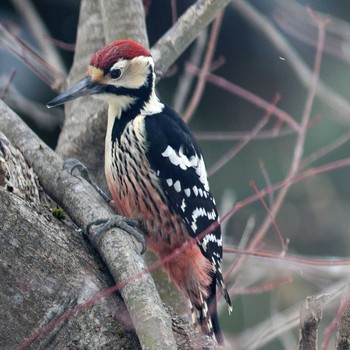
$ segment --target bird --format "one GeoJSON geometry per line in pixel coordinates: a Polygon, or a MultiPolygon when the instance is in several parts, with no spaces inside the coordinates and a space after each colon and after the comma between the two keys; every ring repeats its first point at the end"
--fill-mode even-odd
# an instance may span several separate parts
{"type": "Polygon", "coordinates": [[[105,142],[105,176],[112,197],[116,212],[124,217],[136,220],[138,229],[144,236],[149,250],[162,259],[179,250],[170,261],[166,259],[162,267],[167,273],[171,280],[191,304],[194,320],[204,334],[214,337],[220,345],[224,341],[217,314],[217,289],[224,296],[230,313],[233,306],[224,283],[221,267],[223,252],[223,244],[219,218],[214,198],[210,191],[204,159],[199,145],[183,119],[157,96],[155,88],[156,75],[153,58],[148,50],[140,44],[131,40],[118,40],[102,47],[92,57],[85,76],[82,80],[46,104],[50,108],[86,95],[93,95],[108,102],[108,118],[105,142]],[[184,242],[192,241],[183,248],[184,242]]]}

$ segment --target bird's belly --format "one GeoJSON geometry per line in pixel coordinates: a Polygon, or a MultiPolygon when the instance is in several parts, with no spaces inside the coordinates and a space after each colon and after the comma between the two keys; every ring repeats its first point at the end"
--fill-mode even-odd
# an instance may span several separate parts
{"type": "Polygon", "coordinates": [[[116,149],[114,160],[107,163],[106,169],[106,177],[114,202],[116,212],[126,217],[139,221],[138,230],[142,232],[147,242],[147,248],[154,253],[161,259],[167,259],[172,255],[171,261],[165,261],[162,267],[168,274],[171,279],[180,290],[190,297],[192,303],[197,306],[201,301],[199,296],[207,297],[213,273],[210,261],[203,256],[198,245],[188,242],[186,246],[182,246],[190,239],[188,231],[180,216],[176,214],[162,189],[157,176],[150,166],[145,155],[139,153],[135,155],[127,151],[122,146],[116,149]]]}
{"type": "Polygon", "coordinates": [[[134,155],[127,152],[123,153],[116,151],[116,161],[109,163],[111,166],[105,168],[107,182],[114,201],[115,210],[120,215],[137,220],[140,223],[138,229],[142,231],[147,241],[148,249],[154,252],[158,255],[165,255],[170,253],[176,248],[181,246],[188,237],[187,231],[180,217],[172,210],[170,204],[164,195],[154,171],[148,165],[147,158],[139,159],[134,155]]]}

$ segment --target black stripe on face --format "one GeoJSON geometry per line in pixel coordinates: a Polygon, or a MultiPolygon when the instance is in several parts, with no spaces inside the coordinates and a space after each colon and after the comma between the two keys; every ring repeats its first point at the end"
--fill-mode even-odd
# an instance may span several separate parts
{"type": "Polygon", "coordinates": [[[128,110],[123,111],[120,118],[116,118],[112,130],[112,135],[111,133],[112,142],[115,142],[115,140],[119,140],[128,122],[135,118],[140,112],[145,105],[149,100],[152,93],[153,83],[153,72],[150,66],[147,80],[144,85],[137,89],[130,89],[122,87],[117,87],[113,85],[106,85],[105,92],[113,94],[120,96],[129,96],[135,100],[128,110]]]}

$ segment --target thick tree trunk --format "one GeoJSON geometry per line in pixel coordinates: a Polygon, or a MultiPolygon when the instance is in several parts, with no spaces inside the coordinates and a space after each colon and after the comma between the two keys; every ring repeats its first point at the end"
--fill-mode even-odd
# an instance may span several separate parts
{"type": "MultiPolygon", "coordinates": [[[[53,320],[109,287],[113,282],[106,270],[102,271],[104,265],[93,249],[89,248],[81,233],[54,217],[48,207],[39,200],[40,189],[34,173],[27,165],[19,151],[14,148],[4,136],[0,134],[0,272],[1,279],[0,290],[0,349],[15,349],[27,338],[53,320]]],[[[81,311],[56,327],[51,331],[46,332],[31,345],[32,349],[45,349],[82,348],[88,349],[113,348],[141,348],[133,330],[133,326],[120,294],[114,294],[103,299],[92,306],[81,311]]]]}

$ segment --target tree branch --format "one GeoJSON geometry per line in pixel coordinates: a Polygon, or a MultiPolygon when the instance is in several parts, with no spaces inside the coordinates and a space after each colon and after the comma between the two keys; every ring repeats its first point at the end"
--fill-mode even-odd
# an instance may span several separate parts
{"type": "Polygon", "coordinates": [[[151,52],[155,61],[156,73],[158,77],[161,77],[193,41],[206,26],[213,20],[217,13],[225,7],[231,0],[198,0],[195,4],[190,7],[186,11],[178,20],[158,41],[152,48],[151,52]]]}
{"type": "MultiPolygon", "coordinates": [[[[21,119],[0,100],[0,121],[1,129],[14,145],[21,151],[29,165],[33,168],[46,192],[62,207],[79,227],[85,228],[88,223],[99,218],[108,218],[113,216],[113,211],[93,189],[83,180],[70,175],[62,169],[62,163],[58,156],[43,143],[38,138],[21,120],[21,119]]],[[[120,291],[133,322],[142,347],[146,349],[177,349],[171,329],[171,322],[163,308],[157,291],[151,276],[147,274],[142,277],[126,285],[120,291]]],[[[121,282],[143,272],[146,268],[140,255],[136,253],[134,244],[129,236],[119,229],[111,229],[101,239],[96,248],[108,266],[116,282],[121,282]]]]}
{"type": "Polygon", "coordinates": [[[322,318],[322,313],[324,305],[324,302],[328,300],[330,296],[324,295],[314,297],[308,297],[301,309],[300,314],[300,325],[299,346],[298,350],[313,350],[317,349],[318,331],[318,326],[322,318]]]}
{"type": "MultiPolygon", "coordinates": [[[[295,72],[297,76],[304,86],[309,88],[312,83],[312,79],[313,73],[299,55],[292,47],[285,37],[280,32],[269,20],[255,9],[251,4],[246,1],[240,0],[232,0],[232,6],[248,21],[259,30],[259,32],[264,34],[283,56],[288,57],[287,62],[295,72]]],[[[316,92],[316,96],[320,98],[339,113],[331,114],[344,123],[349,121],[350,104],[346,99],[321,81],[318,81],[316,92]]]]}

